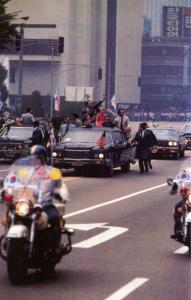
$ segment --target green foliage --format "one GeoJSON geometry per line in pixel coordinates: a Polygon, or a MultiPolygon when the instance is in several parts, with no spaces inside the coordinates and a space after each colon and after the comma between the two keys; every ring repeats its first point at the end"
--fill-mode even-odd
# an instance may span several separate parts
{"type": "Polygon", "coordinates": [[[17,12],[10,13],[6,13],[6,8],[7,8],[6,4],[12,0],[0,0],[0,49],[4,49],[6,48],[6,44],[11,41],[15,37],[18,32],[17,31],[17,25],[15,24],[10,23],[13,21],[14,21],[17,16],[17,12]]]}
{"type": "MultiPolygon", "coordinates": [[[[7,47],[7,43],[13,40],[18,32],[17,31],[17,25],[12,23],[16,18],[18,12],[8,13],[6,11],[8,2],[12,1],[10,0],[0,0],[0,49],[4,49],[7,47]]],[[[4,103],[7,100],[8,96],[8,90],[4,82],[6,82],[5,81],[7,77],[7,72],[6,68],[2,65],[0,63],[0,89],[1,99],[4,103]]]]}
{"type": "Polygon", "coordinates": [[[7,73],[8,73],[6,69],[3,65],[0,64],[0,87],[6,79],[7,77],[7,73]]]}
{"type": "Polygon", "coordinates": [[[2,102],[5,102],[7,99],[9,95],[9,94],[8,90],[5,84],[2,84],[0,88],[1,98],[2,102]]]}

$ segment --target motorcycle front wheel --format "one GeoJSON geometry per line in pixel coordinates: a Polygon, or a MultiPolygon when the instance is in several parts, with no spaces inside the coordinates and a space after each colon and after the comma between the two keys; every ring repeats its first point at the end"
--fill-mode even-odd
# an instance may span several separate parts
{"type": "Polygon", "coordinates": [[[188,252],[190,259],[191,257],[191,223],[188,223],[188,231],[187,236],[188,234],[187,238],[188,236],[188,242],[189,252],[188,252]]]}
{"type": "Polygon", "coordinates": [[[7,261],[7,251],[8,243],[7,239],[5,235],[2,235],[0,238],[0,255],[3,259],[3,260],[7,261]]]}
{"type": "Polygon", "coordinates": [[[27,246],[26,248],[27,243],[25,239],[20,239],[12,238],[9,240],[8,247],[7,264],[7,268],[8,276],[10,281],[13,285],[17,285],[22,284],[26,280],[27,270],[27,246]]]}

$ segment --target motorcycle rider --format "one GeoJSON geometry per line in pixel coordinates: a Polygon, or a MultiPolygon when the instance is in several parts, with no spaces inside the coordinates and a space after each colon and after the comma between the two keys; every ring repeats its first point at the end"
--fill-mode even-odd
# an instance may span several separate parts
{"type": "Polygon", "coordinates": [[[47,156],[47,151],[45,147],[41,145],[36,145],[31,148],[31,156],[17,161],[16,162],[12,171],[6,178],[4,182],[4,190],[16,187],[17,184],[22,184],[26,179],[30,184],[35,183],[38,187],[38,191],[35,192],[39,193],[37,206],[38,204],[46,214],[48,218],[48,222],[51,226],[51,231],[54,238],[53,242],[55,247],[59,245],[60,239],[60,217],[58,211],[53,203],[53,199],[55,198],[61,202],[65,203],[68,199],[69,195],[66,187],[62,179],[62,175],[60,170],[51,166],[47,166],[46,162],[47,156]],[[12,179],[14,174],[15,178],[14,183],[12,179]]]}
{"type": "Polygon", "coordinates": [[[173,216],[174,218],[174,232],[171,236],[172,239],[180,240],[181,241],[183,236],[182,227],[182,216],[184,204],[187,199],[188,193],[191,189],[191,168],[188,167],[181,171],[175,178],[173,182],[172,188],[170,192],[171,196],[175,194],[179,191],[182,199],[175,205],[174,210],[173,216]]]}

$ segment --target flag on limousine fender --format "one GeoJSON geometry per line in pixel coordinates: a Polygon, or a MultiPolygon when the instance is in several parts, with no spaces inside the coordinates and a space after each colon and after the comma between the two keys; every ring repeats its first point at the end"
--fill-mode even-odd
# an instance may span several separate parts
{"type": "Polygon", "coordinates": [[[105,130],[99,139],[97,143],[97,146],[101,148],[104,148],[106,145],[106,133],[105,130]]]}
{"type": "Polygon", "coordinates": [[[61,98],[58,93],[57,90],[54,96],[54,100],[55,104],[54,107],[55,111],[60,112],[61,108],[61,98]]]}

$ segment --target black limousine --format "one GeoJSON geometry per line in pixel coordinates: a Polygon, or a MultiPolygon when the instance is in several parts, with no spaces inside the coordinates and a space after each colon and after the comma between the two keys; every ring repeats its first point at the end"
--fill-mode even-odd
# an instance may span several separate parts
{"type": "Polygon", "coordinates": [[[102,127],[100,128],[95,127],[91,128],[75,128],[68,132],[65,137],[61,140],[59,144],[55,145],[52,150],[51,159],[53,165],[62,168],[73,168],[77,171],[86,169],[93,170],[96,168],[102,169],[104,176],[112,176],[113,172],[113,168],[117,167],[121,167],[122,171],[129,171],[131,162],[134,162],[135,158],[135,148],[128,143],[128,139],[125,134],[121,131],[117,129],[106,128],[102,127]]]}

